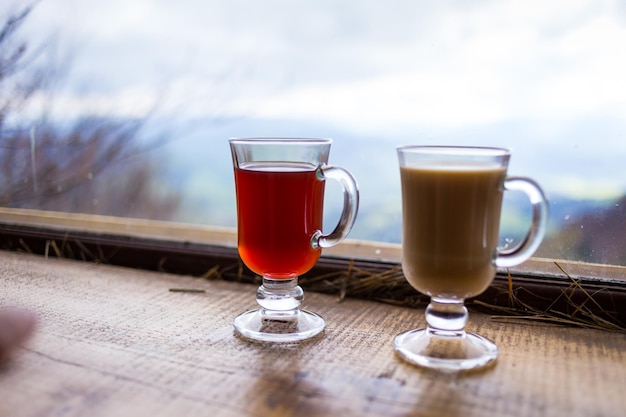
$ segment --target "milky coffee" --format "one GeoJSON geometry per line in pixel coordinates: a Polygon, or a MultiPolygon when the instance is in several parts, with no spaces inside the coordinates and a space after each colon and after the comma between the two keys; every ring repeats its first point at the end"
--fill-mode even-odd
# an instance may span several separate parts
{"type": "Polygon", "coordinates": [[[401,174],[403,209],[403,271],[408,281],[419,291],[432,297],[462,299],[480,294],[489,286],[495,274],[494,260],[498,238],[504,179],[507,169],[494,162],[433,162],[429,161],[416,166],[401,166],[401,174]]]}

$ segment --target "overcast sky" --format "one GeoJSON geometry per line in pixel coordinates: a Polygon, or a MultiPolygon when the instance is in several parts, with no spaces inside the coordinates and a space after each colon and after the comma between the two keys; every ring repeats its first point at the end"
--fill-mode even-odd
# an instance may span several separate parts
{"type": "MultiPolygon", "coordinates": [[[[461,132],[498,126],[524,125],[529,132],[524,144],[503,143],[529,153],[537,146],[551,142],[544,152],[562,149],[580,157],[593,153],[595,160],[610,158],[602,187],[613,190],[626,190],[626,169],[617,173],[626,150],[626,2],[615,0],[442,1],[316,0],[312,1],[170,0],[42,0],[36,7],[25,29],[29,37],[43,39],[55,34],[59,55],[71,57],[71,72],[56,108],[61,116],[86,112],[140,114],[160,99],[162,113],[185,118],[232,116],[259,119],[296,119],[329,125],[357,134],[386,139],[409,133],[429,137],[449,131],[461,132]],[[567,136],[579,128],[600,135],[583,142],[567,136]]],[[[576,188],[588,189],[593,185],[578,168],[563,173],[576,188]]]]}

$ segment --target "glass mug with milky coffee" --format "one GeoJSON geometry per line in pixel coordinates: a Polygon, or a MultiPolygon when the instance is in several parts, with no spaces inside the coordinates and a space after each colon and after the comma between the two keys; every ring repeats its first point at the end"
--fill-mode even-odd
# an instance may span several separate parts
{"type": "Polygon", "coordinates": [[[394,348],[399,355],[410,362],[424,367],[452,371],[478,368],[493,362],[497,356],[497,346],[490,340],[464,330],[468,315],[464,300],[482,293],[491,283],[498,267],[510,267],[521,263],[530,257],[538,247],[545,234],[548,208],[547,201],[540,187],[531,179],[520,177],[506,177],[510,154],[509,150],[497,148],[408,146],[397,148],[400,168],[402,196],[402,268],[407,281],[418,291],[431,297],[425,312],[427,327],[402,333],[394,339],[394,348]],[[516,190],[525,193],[531,201],[533,210],[532,223],[526,236],[519,245],[509,249],[498,249],[500,217],[504,190],[516,190]]]}
{"type": "Polygon", "coordinates": [[[323,331],[326,322],[319,315],[299,308],[304,294],[298,283],[298,277],[311,269],[319,259],[322,249],[336,245],[348,235],[355,221],[358,209],[359,195],[357,183],[351,174],[343,168],[327,165],[332,139],[245,138],[229,140],[233,160],[237,203],[238,248],[241,259],[249,269],[261,276],[263,281],[257,292],[257,302],[261,308],[243,313],[234,320],[234,328],[241,335],[250,339],[275,342],[291,342],[310,338],[323,331]],[[329,235],[322,232],[324,193],[326,179],[337,180],[343,189],[343,209],[337,225],[329,235]]]}

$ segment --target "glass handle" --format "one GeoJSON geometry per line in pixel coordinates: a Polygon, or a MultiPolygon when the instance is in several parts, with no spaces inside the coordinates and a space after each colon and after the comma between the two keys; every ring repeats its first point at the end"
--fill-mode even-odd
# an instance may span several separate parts
{"type": "Polygon", "coordinates": [[[510,249],[499,251],[494,261],[495,266],[506,268],[518,265],[530,258],[540,245],[547,229],[548,211],[548,205],[547,200],[540,186],[534,181],[528,178],[520,177],[507,177],[504,182],[504,189],[520,191],[526,194],[530,200],[533,212],[532,217],[532,223],[529,232],[521,243],[510,249]]]}
{"type": "Polygon", "coordinates": [[[321,179],[332,179],[339,182],[343,190],[343,209],[338,223],[334,230],[329,234],[324,234],[319,230],[311,237],[311,244],[314,249],[333,247],[346,238],[353,226],[357,215],[359,203],[359,196],[358,185],[355,178],[346,170],[340,167],[328,166],[321,166],[317,172],[321,179]]]}

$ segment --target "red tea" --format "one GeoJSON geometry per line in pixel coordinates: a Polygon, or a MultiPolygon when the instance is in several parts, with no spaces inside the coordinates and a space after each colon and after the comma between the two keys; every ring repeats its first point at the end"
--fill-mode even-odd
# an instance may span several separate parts
{"type": "Polygon", "coordinates": [[[304,163],[277,163],[265,162],[244,164],[235,169],[235,180],[237,196],[238,224],[238,249],[243,262],[254,272],[268,278],[279,279],[294,278],[310,270],[319,258],[321,250],[311,248],[311,238],[316,231],[322,229],[324,182],[316,176],[316,166],[304,163]]]}

